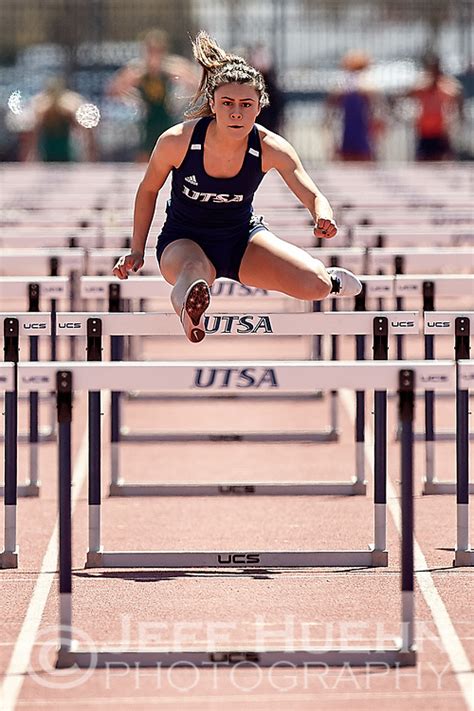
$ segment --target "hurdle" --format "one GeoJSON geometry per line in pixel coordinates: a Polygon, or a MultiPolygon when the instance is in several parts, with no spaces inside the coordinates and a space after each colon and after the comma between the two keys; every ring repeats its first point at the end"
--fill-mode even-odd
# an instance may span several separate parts
{"type": "Polygon", "coordinates": [[[456,411],[456,495],[457,529],[455,553],[453,566],[474,566],[474,552],[470,544],[469,525],[469,494],[473,492],[469,484],[469,392],[474,381],[474,360],[458,360],[458,369],[456,411]]]}
{"type": "Polygon", "coordinates": [[[357,225],[351,228],[351,237],[349,246],[383,247],[412,247],[414,239],[422,243],[429,243],[433,248],[468,245],[472,243],[474,237],[472,229],[473,218],[471,214],[465,217],[465,222],[453,226],[448,220],[444,223],[442,229],[436,229],[436,224],[432,223],[418,225],[414,227],[410,222],[405,227],[400,227],[399,216],[397,216],[397,223],[392,225],[380,224],[367,226],[363,225],[357,225]]]}
{"type": "MultiPolygon", "coordinates": [[[[281,392],[301,393],[311,389],[355,388],[355,381],[359,387],[374,390],[397,389],[400,370],[416,370],[418,388],[454,389],[455,367],[452,361],[426,363],[413,360],[406,363],[374,361],[369,364],[356,361],[341,361],[337,363],[252,361],[234,362],[207,361],[203,362],[165,362],[141,364],[113,363],[43,363],[19,364],[19,389],[47,390],[53,387],[57,378],[60,385],[58,408],[63,423],[67,421],[69,428],[59,428],[60,461],[62,465],[60,479],[64,484],[71,466],[69,437],[71,416],[70,404],[73,390],[84,390],[99,393],[100,389],[115,390],[123,383],[127,385],[135,378],[143,390],[152,387],[169,392],[184,390],[198,391],[204,380],[212,379],[212,387],[219,393],[237,390],[250,376],[253,390],[263,386],[281,392]]],[[[383,448],[375,437],[374,530],[374,544],[366,550],[306,551],[216,551],[168,552],[146,551],[104,551],[101,544],[100,433],[96,431],[89,454],[90,470],[95,472],[95,482],[89,493],[89,545],[85,567],[100,567],[219,568],[282,567],[286,568],[347,566],[362,567],[386,566],[389,562],[386,547],[386,472],[383,448]]],[[[93,404],[100,417],[100,402],[98,397],[93,404]]],[[[94,422],[98,419],[94,414],[89,421],[94,422]]]]}
{"type": "MultiPolygon", "coordinates": [[[[37,337],[29,334],[39,332],[43,335],[47,336],[51,335],[51,315],[47,313],[26,313],[0,314],[0,320],[3,324],[4,360],[8,362],[19,363],[19,337],[30,337],[30,361],[37,361],[37,337]]],[[[23,440],[27,437],[29,448],[29,478],[27,482],[17,487],[17,495],[21,497],[35,497],[39,495],[40,489],[40,483],[38,477],[38,445],[40,441],[40,434],[38,418],[38,392],[32,392],[28,393],[29,401],[29,431],[22,436],[17,433],[17,441],[23,440]]],[[[52,427],[51,432],[47,437],[43,431],[41,441],[50,440],[54,437],[54,427],[52,427]]],[[[5,494],[6,482],[4,487],[0,485],[0,495],[5,494]]],[[[35,294],[37,291],[32,284],[31,293],[35,294]]]]}
{"type": "MultiPolygon", "coordinates": [[[[354,313],[328,313],[272,314],[261,312],[257,314],[214,314],[204,317],[209,336],[253,335],[251,337],[301,335],[340,335],[362,337],[372,335],[374,358],[383,359],[388,358],[388,338],[390,334],[402,332],[418,333],[418,312],[354,313]]],[[[229,482],[218,484],[135,484],[124,482],[120,475],[120,444],[121,440],[120,415],[117,407],[111,409],[111,480],[109,492],[111,496],[153,496],[282,495],[357,495],[366,493],[364,445],[365,437],[365,402],[363,398],[357,410],[355,429],[356,435],[356,448],[355,475],[347,482],[264,483],[240,484],[229,482]]],[[[61,313],[57,314],[56,326],[59,332],[67,332],[87,336],[87,354],[101,354],[103,337],[126,334],[134,335],[172,336],[181,334],[181,327],[175,314],[149,313],[61,313]]],[[[167,442],[200,441],[232,441],[236,442],[285,441],[311,442],[320,441],[312,431],[292,433],[285,432],[269,433],[187,433],[165,432],[157,434],[157,440],[167,442]]],[[[385,420],[386,394],[381,393],[376,404],[378,441],[384,440],[385,434],[379,430],[385,420]]],[[[193,392],[194,397],[205,397],[208,389],[201,384],[201,388],[193,392]]],[[[366,357],[358,348],[357,356],[360,361],[366,357]]]]}
{"type": "MultiPolygon", "coordinates": [[[[140,276],[120,282],[114,277],[82,277],[81,282],[81,295],[86,300],[96,299],[101,303],[106,302],[110,312],[121,312],[124,300],[137,299],[155,299],[164,301],[166,311],[169,311],[169,300],[172,287],[160,276],[140,276]]],[[[239,307],[248,314],[257,313],[262,309],[275,309],[275,303],[283,304],[284,310],[295,314],[295,308],[307,307],[308,302],[298,301],[282,293],[243,285],[228,279],[217,279],[211,288],[211,292],[213,303],[209,313],[213,312],[215,303],[219,307],[232,308],[232,314],[239,307]]],[[[338,440],[338,413],[335,404],[335,395],[330,396],[330,421],[327,427],[313,433],[314,441],[333,442],[338,440]]],[[[122,427],[121,436],[124,441],[142,441],[147,442],[160,441],[156,432],[152,431],[132,432],[122,427]]],[[[119,336],[111,338],[112,359],[121,360],[123,356],[123,339],[119,336]]],[[[112,393],[112,408],[118,408],[121,394],[112,393]]],[[[307,397],[315,399],[320,397],[320,393],[313,393],[307,397]]],[[[266,393],[260,397],[273,398],[273,393],[266,393]]],[[[245,393],[237,393],[234,397],[241,397],[245,393]]],[[[215,394],[209,393],[208,397],[213,398],[215,394]]],[[[140,397],[145,398],[144,394],[140,392],[140,397]]],[[[156,393],[151,398],[157,399],[156,393]]],[[[184,394],[178,397],[189,397],[184,394]]]]}
{"type": "MultiPolygon", "coordinates": [[[[39,313],[40,303],[44,300],[49,300],[51,324],[54,322],[58,299],[66,299],[69,282],[69,278],[65,276],[42,276],[38,277],[0,276],[0,304],[4,300],[9,301],[13,299],[24,300],[30,312],[39,313]]],[[[19,432],[19,442],[31,442],[31,430],[36,427],[38,407],[36,394],[32,393],[28,397],[30,401],[30,411],[31,415],[30,432],[19,432]]],[[[46,335],[45,329],[36,329],[34,320],[31,324],[30,341],[30,360],[38,359],[38,337],[40,333],[46,335]]],[[[54,419],[54,413],[51,417],[52,421],[51,425],[38,428],[38,442],[51,441],[55,438],[54,419]]],[[[56,360],[56,341],[55,330],[53,327],[50,331],[50,360],[56,360]]],[[[57,262],[52,262],[51,267],[57,269],[57,262]]],[[[37,323],[44,323],[34,317],[37,323]]],[[[5,316],[12,315],[5,312],[5,316]]]]}
{"type": "MultiPolygon", "coordinates": [[[[169,651],[144,649],[100,648],[92,651],[79,648],[73,638],[72,542],[71,507],[71,446],[72,392],[76,389],[117,388],[117,377],[128,379],[137,365],[113,364],[102,367],[62,363],[59,371],[50,369],[46,376],[57,381],[59,445],[59,490],[60,534],[59,618],[60,640],[56,667],[103,668],[115,663],[146,667],[169,667],[179,663],[205,667],[221,667],[255,665],[266,667],[285,662],[298,666],[317,663],[332,666],[363,666],[371,662],[392,666],[411,666],[416,664],[414,607],[413,496],[413,441],[414,393],[416,388],[425,386],[433,380],[433,387],[454,387],[454,363],[372,363],[370,364],[350,363],[273,364],[278,384],[300,391],[303,385],[294,376],[302,368],[312,387],[340,387],[353,387],[354,368],[358,377],[380,389],[396,388],[399,393],[399,417],[402,426],[401,446],[402,525],[401,546],[401,635],[391,647],[375,648],[370,647],[291,649],[260,648],[254,649],[196,649],[169,651]]],[[[144,384],[153,371],[155,378],[160,372],[164,387],[193,387],[196,381],[196,366],[191,364],[159,364],[142,367],[144,384]]],[[[260,567],[269,565],[262,554],[254,554],[251,562],[245,553],[246,567],[260,567]]],[[[298,567],[315,564],[306,553],[299,553],[298,567]]],[[[169,567],[171,561],[163,555],[154,565],[169,567]]],[[[205,562],[182,560],[182,566],[202,566],[205,562]]],[[[235,555],[231,567],[242,568],[240,558],[235,561],[235,555]]],[[[36,366],[21,366],[25,374],[36,366]]],[[[284,564],[273,560],[270,567],[284,564]]],[[[146,561],[140,560],[133,561],[141,566],[146,561]]],[[[217,566],[215,556],[212,565],[217,566]]]]}
{"type": "MultiPolygon", "coordinates": [[[[427,353],[426,358],[434,359],[434,336],[449,336],[453,339],[455,357],[456,361],[469,359],[471,326],[474,322],[474,312],[459,311],[455,312],[428,312],[424,313],[424,330],[427,353]]],[[[436,476],[434,462],[434,444],[436,440],[452,440],[457,439],[457,431],[435,431],[434,424],[434,394],[427,391],[425,395],[426,400],[425,409],[426,469],[423,490],[423,494],[456,494],[456,481],[439,481],[436,476]]],[[[474,492],[474,484],[467,484],[470,493],[474,492]]],[[[461,397],[457,386],[456,392],[457,398],[461,397]]]]}
{"type": "Polygon", "coordinates": [[[17,399],[17,363],[0,363],[0,387],[4,394],[5,401],[4,406],[4,426],[5,434],[4,471],[5,486],[4,497],[4,549],[0,554],[0,569],[13,568],[18,568],[18,551],[16,531],[17,505],[17,438],[18,422],[17,399]]]}

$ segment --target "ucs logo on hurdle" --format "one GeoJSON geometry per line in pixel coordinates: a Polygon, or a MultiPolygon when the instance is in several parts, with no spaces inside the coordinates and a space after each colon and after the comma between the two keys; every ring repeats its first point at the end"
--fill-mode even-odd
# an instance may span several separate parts
{"type": "Polygon", "coordinates": [[[241,565],[258,564],[260,563],[260,554],[256,553],[221,553],[217,555],[217,562],[221,565],[233,565],[237,566],[241,565]]]}

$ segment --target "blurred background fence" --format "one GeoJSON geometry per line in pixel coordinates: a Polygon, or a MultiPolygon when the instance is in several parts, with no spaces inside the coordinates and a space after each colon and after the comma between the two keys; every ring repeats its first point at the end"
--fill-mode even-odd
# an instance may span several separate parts
{"type": "MultiPolygon", "coordinates": [[[[428,51],[439,54],[444,69],[461,81],[465,97],[465,120],[454,128],[453,142],[458,160],[474,158],[474,91],[473,60],[474,8],[473,0],[172,0],[0,0],[0,160],[18,160],[19,138],[28,121],[27,102],[44,87],[49,78],[64,75],[69,87],[100,108],[101,120],[96,130],[99,157],[104,160],[131,160],[137,147],[140,107],[107,96],[105,89],[118,68],[140,55],[139,34],[150,28],[161,27],[169,34],[170,51],[191,58],[190,36],[202,28],[213,34],[226,49],[258,47],[272,60],[284,103],[282,131],[307,162],[323,162],[332,158],[337,125],[329,127],[325,118],[325,97],[341,75],[340,59],[350,49],[362,49],[371,55],[370,79],[389,100],[412,86],[420,69],[422,56],[428,51]]],[[[387,113],[377,155],[381,161],[409,160],[414,156],[413,105],[406,99],[387,113]]],[[[185,99],[176,102],[176,120],[180,118],[185,99]]]]}

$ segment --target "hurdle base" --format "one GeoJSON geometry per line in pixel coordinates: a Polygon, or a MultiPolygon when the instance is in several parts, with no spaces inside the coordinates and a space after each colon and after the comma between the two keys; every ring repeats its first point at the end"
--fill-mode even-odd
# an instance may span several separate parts
{"type": "Polygon", "coordinates": [[[156,551],[88,551],[84,568],[136,568],[181,569],[245,570],[256,569],[285,568],[356,567],[386,567],[388,563],[388,551],[370,549],[366,550],[306,551],[267,551],[263,552],[221,551],[160,552],[156,551]]]}
{"type": "MultiPolygon", "coordinates": [[[[130,401],[179,401],[196,400],[196,394],[163,394],[149,393],[137,391],[131,391],[123,394],[126,399],[130,401]]],[[[258,393],[258,400],[302,400],[319,401],[324,399],[325,392],[317,391],[313,393],[286,394],[258,393]]],[[[199,395],[199,400],[215,400],[224,401],[232,400],[234,401],[252,398],[252,394],[246,393],[242,394],[236,393],[225,395],[213,393],[215,394],[199,395]]]]}
{"type": "MultiPolygon", "coordinates": [[[[51,442],[55,442],[57,438],[56,432],[54,428],[47,427],[41,430],[38,434],[38,443],[51,442]]],[[[17,441],[20,443],[30,443],[30,432],[21,432],[18,434],[17,441]]],[[[0,442],[5,442],[3,433],[0,437],[0,442]]]]}
{"type": "MultiPolygon", "coordinates": [[[[21,498],[34,498],[39,497],[40,491],[40,483],[39,482],[35,483],[28,483],[19,485],[17,489],[17,496],[21,498]]],[[[2,484],[0,487],[0,497],[4,497],[4,487],[2,484]]]]}
{"type": "Polygon", "coordinates": [[[192,483],[174,484],[170,483],[158,484],[139,483],[135,484],[127,483],[122,480],[110,483],[109,492],[109,497],[174,496],[181,497],[208,496],[301,496],[336,495],[345,496],[366,495],[367,484],[354,478],[352,482],[310,482],[296,483],[290,482],[268,483],[252,483],[198,484],[192,483]]]}
{"type": "Polygon", "coordinates": [[[237,665],[241,668],[248,666],[271,667],[280,663],[286,663],[296,667],[326,666],[337,667],[365,667],[370,664],[372,669],[377,664],[393,667],[415,666],[417,661],[416,648],[405,650],[399,648],[377,649],[365,648],[315,649],[311,650],[221,650],[217,651],[191,650],[174,651],[158,650],[127,650],[99,649],[93,652],[83,651],[73,645],[67,649],[59,648],[57,656],[56,669],[73,667],[85,669],[110,668],[115,664],[133,668],[168,668],[183,664],[209,669],[218,667],[227,668],[237,665]]]}
{"type": "Polygon", "coordinates": [[[369,549],[372,555],[373,567],[388,567],[388,551],[386,550],[375,549],[373,545],[369,545],[369,549]]]}
{"type": "Polygon", "coordinates": [[[466,567],[474,565],[474,552],[473,548],[468,550],[455,550],[455,556],[453,562],[453,567],[466,567]]]}
{"type": "MultiPolygon", "coordinates": [[[[425,477],[423,484],[422,495],[451,495],[456,494],[456,481],[439,481],[438,479],[428,480],[425,477]]],[[[474,495],[474,483],[469,483],[469,493],[474,495]]]]}
{"type": "Polygon", "coordinates": [[[125,442],[168,442],[172,443],[195,442],[301,442],[305,443],[320,442],[337,442],[339,438],[339,430],[330,429],[314,432],[310,431],[304,432],[251,432],[233,433],[229,432],[215,433],[190,432],[186,433],[148,431],[131,431],[128,427],[123,427],[120,434],[121,440],[125,442]]]}
{"type": "Polygon", "coordinates": [[[4,551],[0,553],[0,569],[5,569],[18,568],[19,547],[17,547],[15,551],[4,551]]]}

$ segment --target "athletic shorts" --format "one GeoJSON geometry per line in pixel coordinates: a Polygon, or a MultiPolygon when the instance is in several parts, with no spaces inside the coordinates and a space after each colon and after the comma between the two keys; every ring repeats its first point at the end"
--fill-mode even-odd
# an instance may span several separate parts
{"type": "Polygon", "coordinates": [[[156,249],[158,264],[160,264],[161,257],[164,250],[170,243],[180,239],[190,239],[200,246],[215,268],[217,277],[223,277],[239,281],[239,273],[241,262],[250,239],[256,232],[269,229],[263,220],[262,216],[252,215],[247,225],[242,229],[225,230],[213,228],[206,233],[201,229],[181,225],[168,219],[165,223],[159,236],[156,249]]]}

